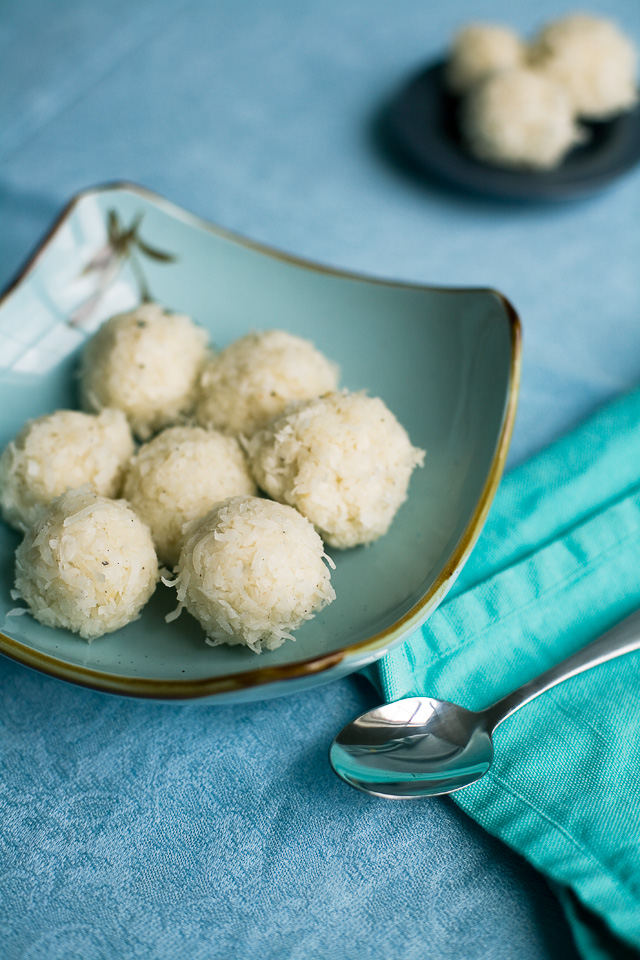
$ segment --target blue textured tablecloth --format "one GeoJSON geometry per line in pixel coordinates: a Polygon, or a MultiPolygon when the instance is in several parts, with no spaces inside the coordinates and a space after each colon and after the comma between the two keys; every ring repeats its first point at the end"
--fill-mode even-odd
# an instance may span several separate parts
{"type": "MultiPolygon", "coordinates": [[[[297,254],[368,273],[440,284],[494,285],[511,297],[523,317],[525,341],[521,402],[510,462],[521,461],[607,399],[640,381],[640,172],[590,201],[552,208],[493,203],[441,190],[400,169],[380,151],[372,128],[380,105],[412,70],[441,53],[455,27],[468,18],[502,19],[528,31],[566,8],[548,0],[525,0],[517,9],[507,0],[391,4],[382,0],[269,0],[154,0],[87,2],[83,0],[3,0],[0,10],[0,283],[5,284],[72,193],[100,181],[130,178],[221,224],[297,254]]],[[[332,777],[325,754],[335,731],[376,697],[362,679],[344,680],[295,698],[244,707],[178,707],[118,700],[61,684],[4,660],[0,662],[0,955],[8,960],[283,958],[303,960],[537,959],[575,956],[567,928],[553,896],[538,875],[444,800],[397,805],[359,795],[332,777]]],[[[602,0],[589,9],[617,18],[640,43],[640,4],[635,0],[602,0]]]]}

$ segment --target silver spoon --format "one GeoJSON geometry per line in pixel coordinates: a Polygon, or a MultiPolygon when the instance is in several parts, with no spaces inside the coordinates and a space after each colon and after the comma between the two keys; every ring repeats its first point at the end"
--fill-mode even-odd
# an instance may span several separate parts
{"type": "Polygon", "coordinates": [[[492,733],[507,717],[545,691],[580,673],[640,648],[640,611],[637,611],[592,643],[482,711],[475,712],[449,702],[426,697],[405,698],[368,711],[344,727],[332,744],[329,758],[334,771],[350,785],[369,794],[386,798],[412,798],[447,794],[472,784],[487,772],[493,760],[492,733]]]}

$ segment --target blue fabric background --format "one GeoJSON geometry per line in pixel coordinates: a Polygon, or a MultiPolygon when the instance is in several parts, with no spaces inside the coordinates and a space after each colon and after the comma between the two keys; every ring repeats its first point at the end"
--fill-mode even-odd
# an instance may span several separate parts
{"type": "MultiPolygon", "coordinates": [[[[640,173],[629,176],[609,192],[580,204],[538,207],[489,202],[444,191],[397,167],[378,147],[373,130],[376,111],[408,73],[442,52],[454,27],[471,17],[504,20],[528,31],[566,8],[551,0],[526,0],[516,8],[509,0],[457,0],[448,4],[367,0],[242,0],[146,0],[87,3],[82,0],[3,0],[0,16],[0,280],[5,283],[73,192],[104,180],[131,178],[226,226],[286,250],[349,269],[435,284],[494,285],[511,297],[523,318],[525,341],[522,392],[510,463],[520,462],[610,397],[640,381],[640,173]]],[[[4,660],[0,662],[0,940],[6,960],[96,960],[104,958],[297,958],[301,960],[533,959],[575,956],[564,919],[542,879],[445,800],[397,805],[358,795],[331,776],[325,754],[335,731],[376,697],[361,678],[342,681],[299,697],[247,707],[177,707],[120,701],[64,685],[4,660]]],[[[620,20],[640,44],[640,6],[636,0],[600,0],[589,8],[620,20]]]]}

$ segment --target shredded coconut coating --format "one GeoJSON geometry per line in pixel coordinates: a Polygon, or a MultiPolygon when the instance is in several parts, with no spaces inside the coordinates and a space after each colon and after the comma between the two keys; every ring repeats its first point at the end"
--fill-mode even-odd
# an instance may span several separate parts
{"type": "Polygon", "coordinates": [[[545,26],[531,45],[530,54],[531,62],[548,77],[563,85],[577,114],[585,119],[604,120],[633,107],[638,100],[637,81],[637,51],[631,40],[612,21],[582,14],[572,14],[545,26]]]}
{"type": "Polygon", "coordinates": [[[158,564],[149,530],[125,503],[97,496],[87,487],[67,492],[52,502],[26,534],[16,553],[15,597],[23,598],[35,619],[48,626],[66,628],[89,640],[118,629],[138,618],[142,608],[154,591],[158,577],[158,564]]]}
{"type": "Polygon", "coordinates": [[[344,391],[293,406],[246,443],[251,469],[260,487],[275,499],[295,507],[313,523],[325,541],[333,547],[346,548],[372,542],[386,533],[398,509],[406,499],[412,470],[423,463],[425,452],[413,447],[406,431],[380,398],[344,391]]]}
{"type": "Polygon", "coordinates": [[[183,541],[183,529],[186,524],[207,514],[217,503],[232,496],[257,494],[256,486],[249,472],[245,455],[238,441],[233,437],[198,427],[175,427],[167,429],[141,447],[128,468],[123,489],[123,496],[150,528],[160,560],[170,567],[177,563],[183,541]]]}
{"type": "Polygon", "coordinates": [[[446,69],[446,81],[452,91],[459,94],[466,93],[481,81],[496,72],[521,66],[526,62],[526,46],[514,31],[504,26],[491,24],[469,24],[461,29],[454,37],[446,69]]]}
{"type": "Polygon", "coordinates": [[[105,322],[87,344],[82,358],[80,387],[83,406],[92,411],[114,406],[125,413],[135,434],[143,441],[162,428],[182,421],[192,410],[195,403],[198,377],[206,356],[207,332],[185,315],[166,313],[160,305],[149,302],[130,312],[118,315],[105,322]]]}
{"type": "Polygon", "coordinates": [[[240,497],[227,500],[192,526],[180,556],[176,583],[179,606],[167,619],[174,619],[184,607],[197,619],[207,634],[207,642],[214,646],[224,643],[231,645],[244,644],[257,653],[278,648],[286,639],[294,639],[292,632],[335,598],[329,571],[324,562],[324,546],[311,523],[290,507],[255,497],[240,497]]]}
{"type": "Polygon", "coordinates": [[[125,415],[120,411],[108,409],[97,415],[67,410],[61,410],[28,422],[0,455],[0,506],[4,520],[21,531],[26,530],[37,518],[47,504],[66,491],[87,484],[98,494],[112,498],[119,494],[125,465],[133,453],[133,440],[125,415]]]}
{"type": "Polygon", "coordinates": [[[248,436],[285,408],[288,402],[316,397],[336,389],[338,381],[338,368],[309,342],[284,331],[273,331],[252,333],[234,342],[207,362],[201,377],[199,398],[196,410],[196,420],[203,426],[248,436]]]}
{"type": "Polygon", "coordinates": [[[517,69],[496,74],[490,77],[468,94],[461,112],[461,131],[470,151],[482,161],[501,166],[542,170],[554,168],[572,147],[584,139],[584,133],[576,123],[570,98],[564,87],[552,79],[529,69],[517,69]]]}

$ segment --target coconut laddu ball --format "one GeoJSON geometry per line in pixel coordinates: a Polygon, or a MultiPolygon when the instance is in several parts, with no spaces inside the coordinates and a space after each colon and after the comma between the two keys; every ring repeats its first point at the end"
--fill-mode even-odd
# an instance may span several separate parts
{"type": "Polygon", "coordinates": [[[187,316],[165,312],[159,304],[147,303],[130,312],[114,316],[103,324],[87,344],[81,361],[80,382],[82,403],[85,408],[98,411],[106,407],[115,407],[125,413],[135,434],[143,441],[162,428],[179,422],[194,407],[198,375],[205,359],[208,334],[187,316]]]}
{"type": "Polygon", "coordinates": [[[291,632],[336,598],[325,561],[324,546],[312,524],[291,507],[255,497],[240,497],[226,500],[206,516],[192,525],[179,559],[176,584],[179,607],[167,619],[174,619],[184,607],[197,619],[207,634],[207,642],[214,646],[224,643],[234,645],[244,644],[257,653],[278,648],[286,639],[294,639],[291,632]]]}
{"type": "Polygon", "coordinates": [[[491,74],[504,70],[522,66],[526,58],[526,47],[516,32],[504,26],[478,23],[465,26],[454,36],[446,68],[446,83],[454,93],[461,94],[468,92],[477,84],[491,74]]]}
{"type": "Polygon", "coordinates": [[[234,342],[208,361],[201,376],[199,397],[196,409],[196,420],[204,427],[249,435],[282,410],[291,401],[315,397],[336,389],[338,380],[338,368],[308,341],[283,331],[275,330],[252,333],[234,342]]]}
{"type": "Polygon", "coordinates": [[[584,119],[603,120],[629,109],[637,103],[637,51],[631,40],[611,21],[583,14],[572,14],[546,25],[531,45],[530,58],[536,69],[562,85],[567,92],[574,111],[584,119]]]}
{"type": "Polygon", "coordinates": [[[215,504],[232,496],[257,493],[256,486],[249,472],[244,452],[234,437],[196,427],[173,427],[165,430],[140,448],[128,467],[123,488],[123,495],[150,529],[160,560],[171,567],[177,562],[183,541],[183,528],[185,524],[207,514],[215,504]]]}
{"type": "Polygon", "coordinates": [[[28,531],[16,552],[16,592],[27,604],[34,618],[48,626],[66,628],[89,640],[118,629],[138,618],[142,608],[154,591],[158,577],[158,564],[150,532],[134,512],[123,502],[100,497],[86,487],[66,492],[51,503],[28,531]]]}
{"type": "Polygon", "coordinates": [[[133,440],[125,415],[119,410],[107,409],[97,415],[67,410],[60,410],[28,422],[0,455],[0,506],[4,520],[22,532],[32,524],[45,506],[67,490],[88,484],[97,494],[113,498],[119,493],[125,465],[133,453],[133,440]]]}
{"type": "Polygon", "coordinates": [[[380,398],[344,391],[292,406],[251,438],[246,445],[252,472],[260,487],[275,499],[293,506],[312,522],[329,546],[345,548],[372,542],[386,533],[398,509],[405,500],[412,470],[423,463],[424,451],[413,447],[406,431],[380,398]]]}
{"type": "Polygon", "coordinates": [[[501,166],[539,170],[549,169],[557,165],[571,148],[584,139],[584,133],[576,123],[571,99],[563,86],[551,78],[529,69],[514,69],[492,75],[468,94],[462,106],[460,121],[461,132],[470,152],[482,161],[501,166]]]}

